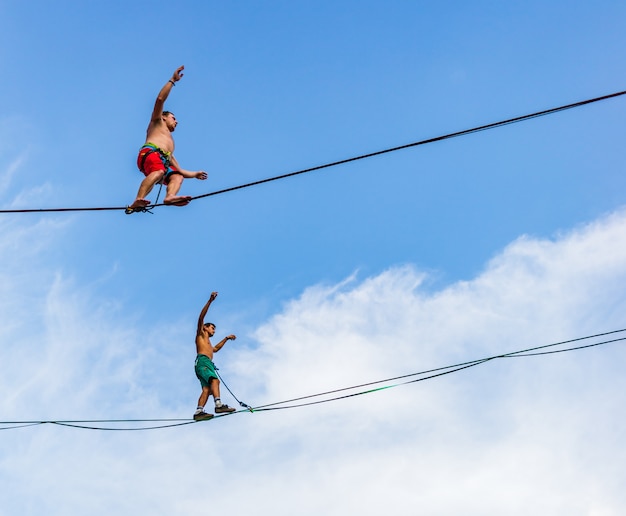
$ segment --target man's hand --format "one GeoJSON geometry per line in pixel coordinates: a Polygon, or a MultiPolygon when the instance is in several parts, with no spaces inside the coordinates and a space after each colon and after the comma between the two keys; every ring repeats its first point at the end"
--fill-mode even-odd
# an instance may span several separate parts
{"type": "Polygon", "coordinates": [[[237,337],[233,334],[229,335],[225,337],[227,340],[235,340],[236,338],[237,337]]]}
{"type": "Polygon", "coordinates": [[[195,173],[195,177],[200,180],[206,180],[208,176],[206,172],[202,171],[199,171],[195,173]]]}
{"type": "Polygon", "coordinates": [[[174,73],[172,77],[173,82],[177,82],[182,78],[184,74],[182,72],[184,69],[184,65],[182,66],[180,66],[174,73]]]}
{"type": "Polygon", "coordinates": [[[215,300],[216,296],[217,298],[218,292],[212,292],[210,296],[210,301],[211,301],[215,300]]]}

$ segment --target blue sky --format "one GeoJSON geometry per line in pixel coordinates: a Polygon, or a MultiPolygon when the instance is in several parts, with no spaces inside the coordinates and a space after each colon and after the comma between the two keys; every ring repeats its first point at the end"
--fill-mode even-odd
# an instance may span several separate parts
{"type": "MultiPolygon", "coordinates": [[[[213,289],[220,293],[208,316],[218,324],[217,336],[236,332],[238,339],[215,358],[244,400],[254,405],[624,327],[622,283],[626,273],[623,153],[625,101],[622,97],[558,114],[192,202],[185,208],[157,208],[153,215],[112,212],[1,215],[2,390],[9,394],[0,405],[3,420],[192,416],[199,390],[192,368],[194,327],[200,309],[213,289]]],[[[155,2],[0,2],[0,58],[4,72],[2,83],[0,205],[4,208],[119,206],[131,203],[142,177],[134,165],[157,92],[181,63],[186,71],[165,105],[177,115],[176,155],[183,168],[207,170],[208,181],[186,180],[181,193],[196,195],[626,89],[623,26],[626,7],[620,2],[262,2],[155,2]]],[[[198,460],[223,480],[219,490],[233,497],[242,486],[255,494],[256,514],[380,513],[377,500],[357,493],[390,492],[389,514],[413,514],[409,507],[424,507],[431,514],[529,514],[615,514],[624,503],[622,471],[610,445],[623,437],[623,419],[610,410],[624,401],[615,364],[625,357],[619,344],[566,358],[484,366],[453,377],[299,411],[229,418],[176,431],[111,435],[43,427],[2,433],[0,480],[11,487],[0,500],[18,514],[94,511],[86,497],[72,495],[77,481],[101,505],[94,512],[131,514],[144,505],[164,514],[200,512],[193,502],[207,484],[198,460]],[[569,481],[592,486],[574,499],[565,479],[544,493],[543,470],[567,468],[569,481]],[[463,502],[499,490],[520,502],[514,509],[503,495],[487,507],[463,502]],[[602,442],[589,456],[577,454],[590,431],[602,442]],[[601,486],[600,464],[612,473],[601,486]],[[421,460],[434,474],[410,466],[421,460]]]]}

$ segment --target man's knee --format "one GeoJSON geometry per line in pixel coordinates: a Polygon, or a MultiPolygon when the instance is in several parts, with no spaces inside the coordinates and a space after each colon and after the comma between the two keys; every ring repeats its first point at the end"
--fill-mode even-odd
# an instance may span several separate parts
{"type": "Polygon", "coordinates": [[[145,177],[144,181],[153,184],[155,184],[161,180],[162,180],[165,174],[165,171],[161,170],[162,171],[155,171],[151,172],[145,177]]]}
{"type": "Polygon", "coordinates": [[[177,172],[173,172],[166,176],[166,180],[165,180],[168,186],[175,186],[182,184],[183,180],[183,175],[177,172]]]}

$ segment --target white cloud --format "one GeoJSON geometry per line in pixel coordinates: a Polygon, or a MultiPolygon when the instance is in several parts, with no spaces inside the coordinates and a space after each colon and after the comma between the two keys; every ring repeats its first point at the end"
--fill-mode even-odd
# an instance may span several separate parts
{"type": "MultiPolygon", "coordinates": [[[[0,505],[14,514],[111,514],[202,514],[209,511],[249,514],[395,514],[617,515],[625,504],[622,414],[626,389],[620,365],[626,355],[623,344],[617,343],[572,353],[494,361],[448,376],[339,401],[289,410],[240,414],[207,423],[151,432],[106,433],[46,426],[0,432],[0,505]]],[[[626,212],[622,211],[548,241],[523,236],[494,258],[478,277],[432,293],[423,287],[427,275],[410,267],[397,267],[361,281],[353,277],[338,285],[311,287],[256,331],[257,349],[229,348],[215,357],[226,380],[240,398],[255,405],[277,401],[623,327],[626,299],[622,286],[626,277],[626,212]]],[[[40,250],[19,261],[9,257],[28,249],[37,235],[61,230],[32,226],[1,234],[0,255],[10,262],[0,273],[0,290],[10,317],[1,325],[0,376],[2,414],[20,419],[121,416],[134,417],[189,417],[200,388],[193,377],[189,355],[171,343],[189,330],[167,320],[146,331],[125,307],[99,300],[96,292],[73,284],[60,270],[38,269],[40,250]]]]}

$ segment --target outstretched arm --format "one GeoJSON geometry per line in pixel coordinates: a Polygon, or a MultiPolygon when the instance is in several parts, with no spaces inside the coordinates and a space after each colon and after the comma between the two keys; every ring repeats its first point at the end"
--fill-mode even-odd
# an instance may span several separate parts
{"type": "Polygon", "coordinates": [[[228,340],[233,340],[237,339],[235,335],[228,335],[217,344],[213,349],[214,352],[218,352],[225,344],[228,340]]]}
{"type": "Polygon", "coordinates": [[[214,301],[218,294],[217,292],[212,292],[211,296],[201,311],[199,316],[197,328],[197,335],[201,334],[204,323],[204,319],[212,302],[214,301]]]}
{"type": "Polygon", "coordinates": [[[177,82],[181,79],[183,75],[182,71],[184,68],[184,66],[179,66],[173,74],[171,78],[162,88],[159,93],[155,102],[155,103],[151,119],[151,122],[160,121],[162,114],[165,102],[169,95],[173,86],[177,82]]]}
{"type": "Polygon", "coordinates": [[[180,172],[183,177],[188,178],[196,178],[202,180],[207,179],[207,174],[203,171],[193,171],[182,169],[173,154],[170,157],[170,163],[180,172]]]}

